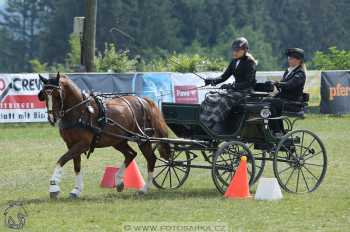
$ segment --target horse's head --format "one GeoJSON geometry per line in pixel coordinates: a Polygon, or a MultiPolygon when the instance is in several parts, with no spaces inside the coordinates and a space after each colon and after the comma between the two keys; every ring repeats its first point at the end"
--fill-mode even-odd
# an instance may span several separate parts
{"type": "Polygon", "coordinates": [[[39,92],[38,97],[40,101],[44,101],[46,102],[46,106],[48,110],[48,120],[50,124],[54,126],[58,120],[62,118],[64,113],[64,91],[60,82],[61,75],[58,72],[56,77],[47,79],[42,76],[39,74],[40,81],[41,80],[44,84],[42,90],[39,92]]]}

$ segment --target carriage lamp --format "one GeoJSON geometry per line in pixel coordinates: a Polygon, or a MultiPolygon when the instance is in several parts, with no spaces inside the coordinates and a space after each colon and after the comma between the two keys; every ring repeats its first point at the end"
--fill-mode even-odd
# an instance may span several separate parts
{"type": "Polygon", "coordinates": [[[263,108],[260,112],[260,116],[265,119],[269,118],[271,116],[271,112],[268,106],[267,106],[263,107],[263,108]]]}

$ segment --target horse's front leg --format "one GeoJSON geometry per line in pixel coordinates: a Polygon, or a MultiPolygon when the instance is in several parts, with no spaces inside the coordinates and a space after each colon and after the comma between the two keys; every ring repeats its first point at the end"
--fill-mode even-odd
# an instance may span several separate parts
{"type": "Polygon", "coordinates": [[[81,155],[80,155],[74,158],[73,157],[75,176],[75,185],[73,189],[70,193],[70,198],[76,198],[80,197],[80,195],[83,189],[83,176],[81,170],[81,155]]]}
{"type": "Polygon", "coordinates": [[[70,160],[81,155],[81,154],[89,149],[89,144],[85,143],[86,142],[83,142],[75,144],[74,145],[70,147],[69,151],[64,154],[64,155],[60,157],[55,168],[52,176],[50,180],[50,184],[49,188],[50,198],[57,198],[58,194],[60,193],[60,189],[59,184],[63,174],[63,166],[70,160]]]}

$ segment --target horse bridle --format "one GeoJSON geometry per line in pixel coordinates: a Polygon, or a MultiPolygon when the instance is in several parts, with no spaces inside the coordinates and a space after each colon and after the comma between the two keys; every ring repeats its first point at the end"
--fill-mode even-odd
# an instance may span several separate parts
{"type": "Polygon", "coordinates": [[[61,87],[59,84],[59,86],[50,84],[45,84],[44,87],[43,91],[44,91],[48,99],[48,110],[49,120],[52,120],[51,122],[53,122],[53,117],[54,114],[52,96],[53,91],[56,90],[59,92],[60,98],[60,109],[57,116],[59,120],[63,118],[66,114],[70,112],[76,108],[90,101],[91,97],[90,96],[85,99],[84,98],[84,94],[82,94],[84,100],[78,103],[67,109],[64,109],[64,92],[61,87]],[[50,89],[45,89],[46,87],[50,87],[50,89]]]}

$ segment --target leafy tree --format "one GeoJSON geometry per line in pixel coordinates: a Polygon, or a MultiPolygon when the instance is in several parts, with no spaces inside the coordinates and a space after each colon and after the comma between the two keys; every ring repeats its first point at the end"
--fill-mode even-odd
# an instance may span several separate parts
{"type": "Polygon", "coordinates": [[[213,56],[218,57],[231,57],[231,45],[233,38],[244,36],[249,40],[250,50],[253,55],[258,61],[258,66],[257,66],[259,70],[269,70],[278,69],[277,61],[276,57],[273,56],[272,47],[266,40],[264,35],[262,32],[253,30],[253,28],[249,26],[245,27],[241,29],[237,29],[233,24],[230,24],[220,35],[218,40],[218,44],[212,48],[212,52],[213,56]]]}
{"type": "Polygon", "coordinates": [[[1,24],[4,30],[7,34],[4,39],[9,41],[5,42],[10,46],[6,48],[8,54],[10,54],[8,58],[16,65],[13,69],[29,70],[29,63],[26,61],[38,56],[39,38],[40,31],[43,30],[43,24],[51,9],[50,1],[46,0],[8,0],[7,5],[5,10],[1,12],[1,24]]]}
{"type": "Polygon", "coordinates": [[[328,51],[326,52],[317,51],[314,56],[313,61],[312,59],[312,64],[314,68],[322,70],[349,70],[350,68],[350,50],[339,50],[335,47],[330,47],[328,51]]]}
{"type": "Polygon", "coordinates": [[[137,62],[136,60],[132,59],[130,59],[128,55],[128,51],[123,51],[117,52],[114,44],[106,44],[105,47],[103,54],[99,54],[96,59],[96,70],[99,72],[109,72],[111,71],[120,73],[121,72],[135,71],[136,67],[135,66],[137,62]]]}

